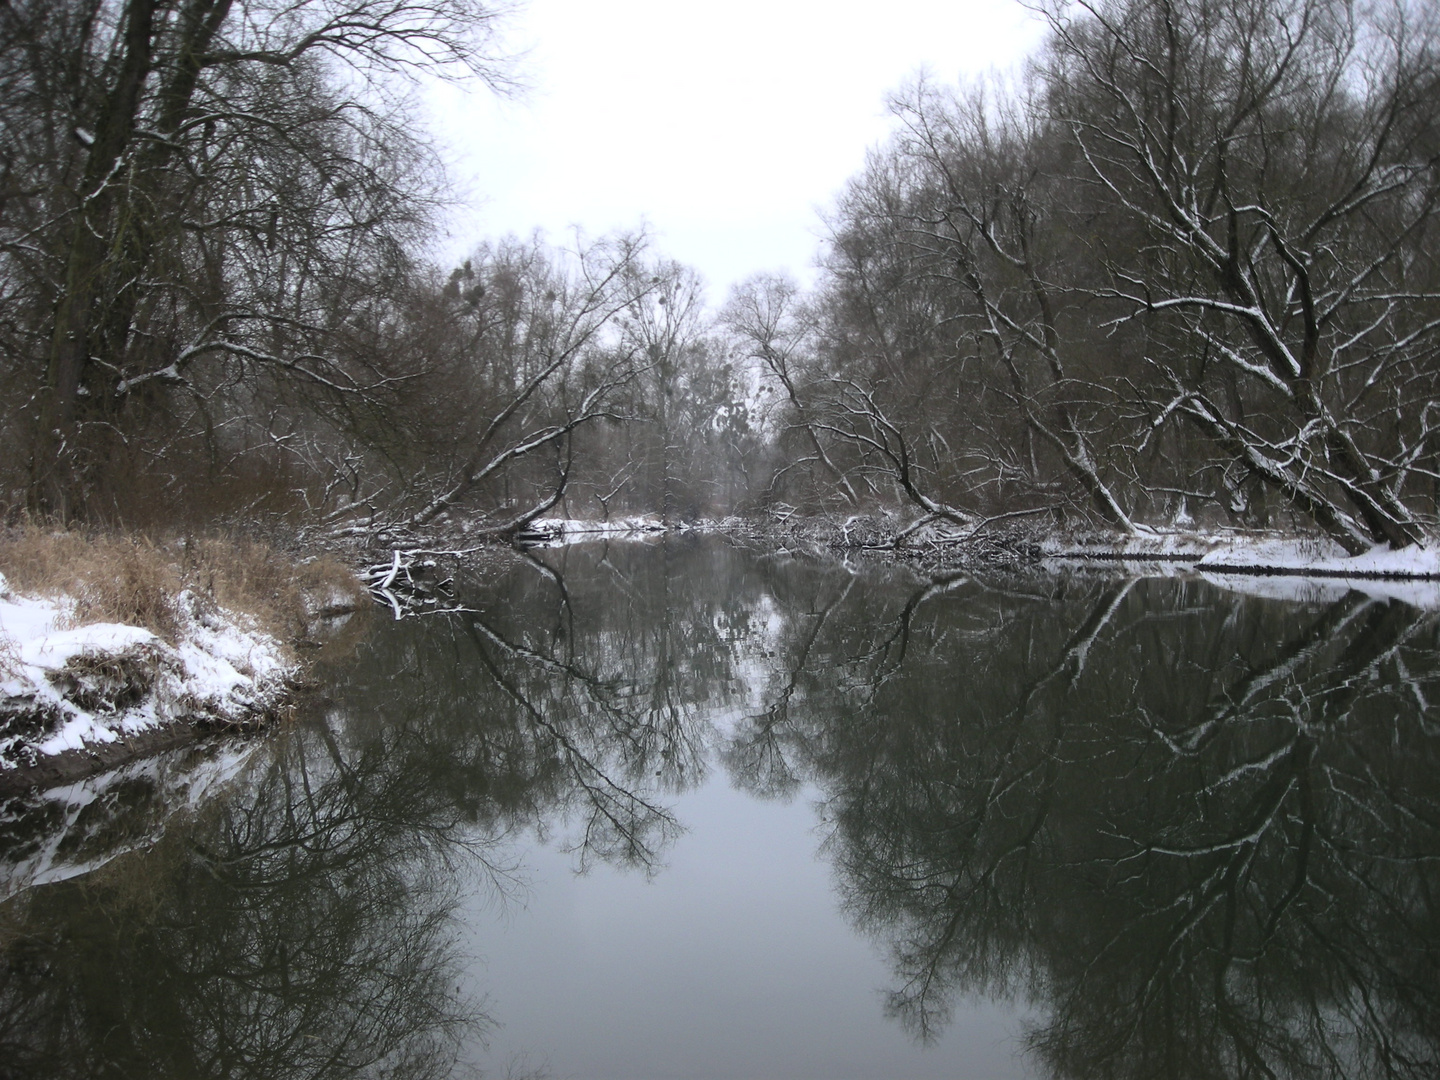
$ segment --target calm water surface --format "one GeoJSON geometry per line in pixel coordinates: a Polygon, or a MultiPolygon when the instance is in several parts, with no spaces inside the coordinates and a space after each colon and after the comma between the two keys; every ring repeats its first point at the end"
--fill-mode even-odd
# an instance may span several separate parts
{"type": "Polygon", "coordinates": [[[465,613],[381,623],[329,672],[331,704],[275,738],[174,753],[101,781],[10,804],[0,820],[0,1076],[759,1078],[1433,1077],[1440,1066],[1440,711],[1440,616],[1339,588],[1301,601],[1244,596],[1191,579],[1132,581],[1083,577],[920,583],[902,569],[839,566],[697,541],[560,548],[465,583],[465,613]]]}

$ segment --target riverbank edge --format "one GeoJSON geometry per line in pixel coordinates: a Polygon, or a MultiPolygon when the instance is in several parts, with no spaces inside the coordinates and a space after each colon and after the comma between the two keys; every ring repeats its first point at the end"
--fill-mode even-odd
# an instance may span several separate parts
{"type": "MultiPolygon", "coordinates": [[[[65,612],[84,612],[84,601],[71,590],[14,588],[0,575],[0,600],[13,617],[17,606],[28,606],[30,615],[60,612],[59,620],[12,619],[0,629],[0,725],[8,730],[7,758],[0,770],[0,798],[11,798],[107,774],[122,766],[213,737],[255,734],[278,727],[299,713],[315,693],[314,669],[321,654],[332,648],[350,617],[369,613],[364,583],[338,552],[333,554],[344,568],[337,576],[334,567],[301,587],[301,570],[318,555],[333,555],[321,548],[304,557],[296,545],[282,540],[264,549],[268,561],[291,579],[293,595],[277,601],[291,624],[289,633],[263,629],[252,612],[231,610],[194,594],[194,583],[181,580],[164,591],[163,602],[184,629],[170,640],[155,636],[140,620],[69,619],[65,612]],[[167,667],[165,676],[141,680],[140,689],[121,688],[98,707],[77,708],[70,668],[74,658],[123,682],[127,666],[167,667]],[[102,738],[84,738],[77,745],[47,752],[40,749],[66,722],[93,711],[102,738]],[[246,677],[219,694],[207,665],[223,666],[234,660],[246,677]],[[266,666],[250,672],[233,652],[236,637],[241,647],[266,653],[266,666]],[[60,638],[89,637],[81,647],[60,638]]],[[[102,533],[108,539],[140,544],[139,538],[102,533]]],[[[94,699],[94,687],[82,688],[94,699]]]]}
{"type": "Polygon", "coordinates": [[[944,575],[971,570],[1053,571],[1082,566],[1140,567],[1161,564],[1203,573],[1244,576],[1406,581],[1440,581],[1440,535],[1426,543],[1395,551],[1383,545],[1353,556],[1323,534],[1284,530],[1145,528],[1132,535],[1100,529],[1055,529],[1015,521],[963,527],[931,524],[921,527],[887,515],[853,515],[845,519],[791,516],[784,519],[732,518],[666,526],[653,519],[626,519],[617,523],[551,520],[538,522],[528,535],[536,546],[705,533],[713,533],[791,553],[805,552],[824,557],[862,555],[870,559],[908,564],[922,573],[944,575]]]}
{"type": "MultiPolygon", "coordinates": [[[[1323,535],[1276,531],[1153,529],[1132,536],[1103,530],[1056,530],[1013,521],[967,529],[931,525],[918,529],[898,517],[879,514],[846,517],[738,517],[667,524],[648,516],[604,522],[546,518],[511,540],[468,538],[463,522],[444,524],[421,533],[382,532],[339,539],[299,531],[276,542],[277,553],[294,561],[323,554],[337,559],[356,573],[355,603],[318,606],[308,614],[313,621],[351,613],[363,604],[363,595],[401,615],[417,610],[416,601],[445,606],[435,587],[455,572],[499,569],[510,560],[541,548],[593,542],[655,542],[668,537],[713,535],[772,554],[902,565],[923,578],[941,578],[970,573],[1060,573],[1078,570],[1146,577],[1159,573],[1369,581],[1440,581],[1440,546],[1426,546],[1396,562],[1347,556],[1323,535]]],[[[72,782],[217,734],[266,730],[294,714],[311,687],[309,658],[295,646],[315,643],[304,636],[288,642],[297,659],[284,678],[240,724],[199,713],[102,743],[35,757],[31,762],[0,769],[0,798],[72,782]]]]}

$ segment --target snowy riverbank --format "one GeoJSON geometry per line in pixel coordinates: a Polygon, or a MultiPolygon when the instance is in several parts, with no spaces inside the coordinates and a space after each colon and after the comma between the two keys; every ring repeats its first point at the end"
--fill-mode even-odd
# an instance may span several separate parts
{"type": "Polygon", "coordinates": [[[1288,536],[1253,532],[1225,531],[1147,530],[1131,536],[1107,535],[1072,537],[1054,533],[1044,537],[1039,546],[1046,559],[1116,559],[1124,561],[1164,560],[1189,564],[1200,570],[1229,573],[1407,579],[1440,578],[1440,545],[1416,545],[1395,551],[1384,544],[1357,555],[1349,555],[1337,542],[1321,536],[1288,536]]]}
{"type": "Polygon", "coordinates": [[[1287,537],[1249,533],[1204,533],[1173,531],[1122,538],[1089,539],[1051,538],[1043,546],[1046,561],[1058,566],[1111,562],[1123,565],[1128,573],[1195,573],[1212,584],[1233,592],[1299,602],[1334,601],[1353,591],[1381,601],[1397,600],[1424,610],[1440,610],[1440,545],[1418,545],[1398,550],[1381,545],[1354,556],[1325,537],[1287,537]]]}
{"type": "Polygon", "coordinates": [[[76,604],[71,597],[26,596],[14,591],[0,577],[0,786],[10,774],[31,771],[73,756],[113,760],[125,756],[126,747],[141,747],[158,733],[187,729],[243,729],[258,726],[282,705],[299,665],[282,642],[258,629],[248,617],[231,612],[188,591],[178,594],[173,605],[176,629],[171,642],[142,627],[111,622],[74,625],[76,604]]]}
{"type": "Polygon", "coordinates": [[[1140,577],[1158,573],[1195,573],[1231,590],[1289,599],[1342,594],[1351,587],[1379,598],[1398,599],[1421,607],[1440,608],[1440,541],[1396,550],[1383,545],[1353,556],[1328,537],[1225,530],[1143,528],[1134,534],[1062,531],[1019,524],[961,526],[937,520],[917,525],[895,515],[875,514],[836,519],[790,515],[772,520],[731,518],[721,521],[701,521],[668,528],[655,517],[621,518],[603,522],[555,518],[534,522],[528,540],[548,546],[603,540],[645,540],[673,532],[719,532],[768,543],[783,551],[807,551],[819,557],[850,551],[918,560],[928,571],[945,572],[991,566],[1012,569],[1113,565],[1117,571],[1140,577]]]}

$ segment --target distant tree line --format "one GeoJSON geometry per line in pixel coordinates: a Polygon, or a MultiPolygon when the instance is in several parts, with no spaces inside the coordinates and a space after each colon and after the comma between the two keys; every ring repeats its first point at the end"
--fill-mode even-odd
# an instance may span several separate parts
{"type": "Polygon", "coordinates": [[[569,494],[601,512],[669,500],[675,513],[692,512],[709,485],[679,478],[700,441],[724,439],[735,398],[699,329],[699,286],[693,274],[652,254],[643,235],[581,239],[566,249],[516,239],[484,243],[448,276],[423,256],[444,193],[435,155],[406,110],[407,81],[422,72],[477,79],[503,92],[512,68],[495,53],[499,11],[485,0],[17,0],[0,6],[0,476],[6,504],[69,519],[282,512],[340,521],[358,514],[421,525],[458,506],[479,514],[492,532],[512,530],[569,494]],[[606,428],[582,448],[575,443],[591,428],[606,428]]]}
{"type": "Polygon", "coordinates": [[[1401,0],[1367,7],[1338,0],[1104,0],[1045,6],[1050,36],[1021,85],[950,92],[922,78],[893,103],[899,131],[850,184],[834,212],[820,287],[805,299],[785,280],[754,278],[733,299],[730,319],[788,399],[789,491],[844,505],[883,495],[927,518],[971,522],[1002,514],[1061,511],[1126,529],[1203,512],[1237,523],[1266,524],[1291,514],[1323,529],[1353,552],[1376,542],[1411,544],[1435,521],[1440,471],[1436,428],[1440,333],[1440,58],[1435,7],[1401,0]]]}
{"type": "Polygon", "coordinates": [[[720,313],[707,312],[695,273],[655,253],[645,235],[482,241],[459,267],[439,269],[423,253],[444,193],[432,151],[405,110],[405,79],[423,70],[477,78],[503,91],[510,68],[496,53],[497,11],[478,0],[15,0],[0,7],[0,479],[6,505],[67,517],[279,512],[361,529],[382,521],[419,526],[458,512],[483,532],[511,534],[542,513],[600,517],[647,512],[670,520],[772,509],[851,514],[900,509],[911,521],[970,525],[1022,516],[1103,523],[1123,531],[1196,517],[1253,525],[1306,522],[1350,548],[1415,542],[1436,524],[1440,484],[1440,274],[1434,230],[1440,210],[1440,15],[1418,0],[1363,7],[1340,0],[1113,0],[1044,6],[1050,35],[1021,79],[950,91],[921,78],[893,102],[898,127],[834,206],[816,288],[761,274],[737,287],[720,313]]]}

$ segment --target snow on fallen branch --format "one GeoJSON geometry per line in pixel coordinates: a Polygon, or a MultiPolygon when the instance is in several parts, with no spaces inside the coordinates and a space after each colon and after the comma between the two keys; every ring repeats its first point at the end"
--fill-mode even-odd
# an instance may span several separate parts
{"type": "Polygon", "coordinates": [[[478,547],[460,549],[393,549],[390,561],[371,565],[360,575],[372,597],[379,603],[389,607],[397,621],[409,615],[448,610],[453,607],[453,577],[440,578],[438,571],[441,559],[458,559],[482,549],[478,547]]]}

